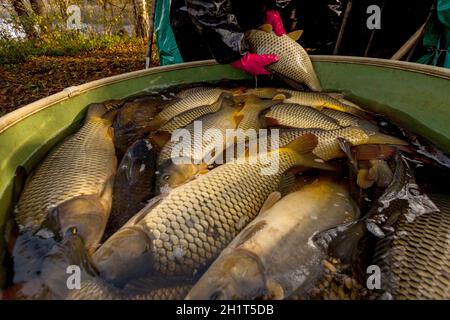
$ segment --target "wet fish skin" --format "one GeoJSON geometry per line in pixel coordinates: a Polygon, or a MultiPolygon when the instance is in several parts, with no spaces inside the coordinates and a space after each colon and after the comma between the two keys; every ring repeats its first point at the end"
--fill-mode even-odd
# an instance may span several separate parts
{"type": "Polygon", "coordinates": [[[156,115],[167,102],[162,100],[158,97],[152,97],[154,96],[143,99],[138,99],[134,101],[125,103],[123,107],[119,109],[113,125],[114,131],[114,144],[119,155],[123,155],[132,143],[137,140],[146,137],[150,132],[149,125],[156,115]]]}
{"type": "Polygon", "coordinates": [[[355,127],[348,127],[329,131],[314,129],[308,129],[304,130],[300,129],[280,129],[280,144],[281,146],[285,145],[294,139],[306,133],[311,133],[317,136],[319,142],[317,146],[313,151],[314,154],[326,161],[335,158],[345,156],[340,147],[337,138],[344,138],[354,146],[366,144],[382,144],[403,145],[407,145],[407,143],[397,138],[379,133],[368,132],[361,128],[355,127]]]}
{"type": "Polygon", "coordinates": [[[15,220],[22,230],[38,231],[50,215],[55,215],[63,231],[72,226],[76,226],[85,240],[87,247],[93,249],[101,239],[111,209],[113,183],[117,164],[110,125],[112,124],[112,119],[104,116],[105,109],[103,105],[97,104],[90,107],[84,124],[80,130],[59,143],[39,165],[27,180],[22,194],[17,205],[15,220]]]}
{"type": "Polygon", "coordinates": [[[439,212],[431,212],[418,216],[412,222],[408,222],[406,216],[407,207],[403,206],[399,214],[401,217],[394,228],[395,230],[377,243],[373,262],[381,267],[382,277],[382,290],[385,294],[380,297],[390,296],[396,299],[446,299],[450,299],[450,242],[448,238],[450,231],[450,199],[448,195],[431,194],[430,197],[439,209],[439,212]]]}
{"type": "Polygon", "coordinates": [[[155,182],[156,160],[157,155],[155,149],[148,140],[143,139],[135,141],[126,152],[119,165],[115,179],[113,193],[112,207],[105,233],[103,239],[106,239],[114,233],[121,227],[135,214],[144,207],[147,201],[155,195],[155,182]]]}
{"type": "Polygon", "coordinates": [[[378,127],[367,120],[356,117],[351,114],[333,109],[328,108],[324,108],[320,111],[324,114],[338,121],[339,124],[344,127],[351,126],[355,126],[362,127],[367,130],[375,132],[379,131],[378,127]]]}
{"type": "Polygon", "coordinates": [[[331,118],[317,110],[313,108],[296,104],[282,103],[274,106],[265,114],[266,121],[272,125],[279,125],[285,127],[301,128],[302,129],[312,128],[330,130],[340,129],[341,127],[335,119],[331,118]]]}
{"type": "Polygon", "coordinates": [[[191,150],[190,154],[193,160],[201,161],[206,155],[214,149],[214,145],[206,139],[201,139],[204,135],[204,133],[210,129],[219,130],[223,133],[228,129],[235,129],[237,125],[236,117],[237,110],[234,104],[231,100],[224,100],[220,110],[213,114],[209,114],[202,117],[193,122],[184,128],[189,132],[192,138],[187,141],[183,140],[182,142],[176,141],[169,141],[162,149],[158,157],[158,166],[172,158],[172,151],[175,146],[183,143],[186,149],[190,149],[191,150]],[[202,127],[201,133],[199,130],[194,130],[196,125],[197,124],[201,123],[202,127]],[[201,142],[201,148],[192,142],[196,139],[201,142]]]}
{"type": "Polygon", "coordinates": [[[181,114],[187,111],[203,106],[212,104],[218,100],[220,96],[225,90],[219,88],[207,87],[197,87],[193,88],[187,89],[177,95],[179,99],[170,104],[165,106],[163,110],[156,115],[149,126],[151,130],[156,130],[158,129],[176,116],[181,114]]]}
{"type": "MultiPolygon", "coordinates": [[[[183,139],[182,142],[176,140],[167,142],[162,149],[157,159],[158,171],[156,181],[156,187],[160,192],[168,189],[177,187],[190,180],[196,175],[204,170],[208,165],[205,161],[207,156],[211,156],[216,147],[214,141],[201,138],[206,137],[205,133],[211,129],[217,132],[221,132],[222,136],[226,136],[226,129],[236,129],[238,122],[236,116],[238,111],[231,100],[226,99],[221,106],[221,110],[213,114],[209,114],[198,119],[184,128],[189,132],[190,139],[183,139]],[[186,158],[182,163],[174,163],[172,157],[173,147],[182,145],[185,150],[190,150],[190,158],[186,158]],[[194,129],[201,122],[202,127],[201,131],[194,129]],[[194,142],[200,140],[200,144],[194,142]]],[[[228,147],[234,141],[223,141],[222,150],[228,147]]],[[[177,160],[184,158],[180,155],[177,160]]]]}
{"type": "Polygon", "coordinates": [[[359,116],[365,116],[364,110],[353,105],[346,104],[326,94],[314,92],[306,92],[284,89],[280,89],[281,93],[286,93],[291,96],[284,100],[285,103],[294,103],[309,106],[321,110],[325,108],[352,114],[359,116]]]}
{"type": "Polygon", "coordinates": [[[239,119],[239,123],[236,129],[247,130],[251,129],[258,130],[264,127],[260,120],[260,114],[265,110],[279,103],[279,101],[268,100],[264,100],[252,95],[251,95],[247,97],[246,96],[244,105],[237,115],[239,119]]]}
{"type": "Polygon", "coordinates": [[[322,89],[307,52],[295,41],[287,35],[278,36],[272,32],[268,32],[260,30],[249,30],[244,35],[246,42],[249,46],[250,52],[258,54],[276,54],[280,60],[266,67],[270,71],[280,76],[290,85],[297,89],[301,87],[301,84],[305,84],[313,91],[321,91],[322,89]]]}
{"type": "Polygon", "coordinates": [[[183,128],[193,121],[205,115],[219,111],[221,107],[221,97],[217,101],[211,104],[198,107],[184,112],[178,115],[173,118],[159,129],[159,131],[163,131],[167,132],[171,134],[177,129],[183,128]]]}
{"type": "Polygon", "coordinates": [[[94,279],[90,280],[82,281],[80,290],[74,290],[67,296],[66,300],[182,300],[193,286],[189,284],[182,284],[159,288],[145,287],[140,290],[128,290],[127,287],[121,290],[98,279],[94,279]]]}
{"type": "Polygon", "coordinates": [[[132,261],[139,261],[140,257],[148,256],[140,262],[144,270],[154,272],[152,274],[190,276],[196,271],[208,265],[248,222],[255,217],[269,194],[278,189],[284,172],[292,166],[299,165],[330,169],[331,167],[323,163],[319,163],[308,153],[317,141],[313,135],[308,135],[297,140],[287,147],[274,151],[279,158],[279,169],[271,175],[261,175],[260,170],[265,166],[259,159],[255,164],[250,161],[242,163],[228,163],[218,167],[199,179],[194,180],[173,190],[154,207],[141,212],[141,218],[121,229],[99,248],[94,256],[94,261],[104,277],[108,279],[120,279],[123,266],[130,266],[132,261]],[[133,247],[127,244],[133,242],[133,247]],[[304,152],[309,154],[299,154],[304,152]]]}
{"type": "Polygon", "coordinates": [[[232,241],[195,285],[186,298],[191,299],[253,299],[258,298],[281,299],[285,298],[309,279],[313,278],[319,267],[324,256],[322,250],[312,244],[310,239],[315,233],[355,219],[357,215],[356,207],[352,204],[348,189],[344,184],[336,182],[328,177],[321,176],[319,179],[295,192],[288,194],[266,211],[262,212],[232,241]]]}

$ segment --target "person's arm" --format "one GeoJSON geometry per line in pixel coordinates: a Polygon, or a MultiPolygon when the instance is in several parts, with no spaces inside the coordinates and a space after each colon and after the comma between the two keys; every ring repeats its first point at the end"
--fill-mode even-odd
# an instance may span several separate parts
{"type": "Polygon", "coordinates": [[[231,4],[231,0],[186,0],[188,12],[190,16],[209,48],[214,58],[220,63],[229,63],[238,60],[246,53],[246,49],[242,47],[243,32],[232,12],[231,4]]]}

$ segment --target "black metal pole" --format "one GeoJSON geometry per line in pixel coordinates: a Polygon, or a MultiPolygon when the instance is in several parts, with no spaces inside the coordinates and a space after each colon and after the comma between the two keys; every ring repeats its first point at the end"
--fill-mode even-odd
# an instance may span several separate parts
{"type": "Polygon", "coordinates": [[[337,55],[339,51],[339,47],[340,47],[345,30],[347,24],[348,18],[350,14],[352,6],[352,0],[348,0],[345,11],[344,15],[340,29],[336,42],[335,47],[333,53],[333,55],[337,55]]]}
{"type": "Polygon", "coordinates": [[[152,2],[150,11],[149,16],[149,24],[148,43],[146,61],[146,68],[147,70],[150,66],[152,53],[153,37],[154,21],[155,15],[155,11],[156,1],[158,0],[151,0],[152,2]]]}

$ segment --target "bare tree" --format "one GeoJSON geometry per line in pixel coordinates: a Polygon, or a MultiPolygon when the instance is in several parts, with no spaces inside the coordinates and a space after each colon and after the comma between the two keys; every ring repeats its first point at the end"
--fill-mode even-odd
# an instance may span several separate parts
{"type": "Polygon", "coordinates": [[[30,2],[31,7],[34,13],[39,16],[43,16],[45,13],[45,4],[44,0],[29,0],[30,2]]]}
{"type": "Polygon", "coordinates": [[[24,31],[28,38],[36,38],[37,34],[36,35],[36,31],[34,28],[33,22],[22,0],[10,0],[12,6],[22,26],[24,31]]]}
{"type": "Polygon", "coordinates": [[[140,37],[146,39],[148,36],[149,22],[147,6],[147,1],[145,0],[133,0],[134,13],[135,19],[135,32],[137,37],[140,37]]]}

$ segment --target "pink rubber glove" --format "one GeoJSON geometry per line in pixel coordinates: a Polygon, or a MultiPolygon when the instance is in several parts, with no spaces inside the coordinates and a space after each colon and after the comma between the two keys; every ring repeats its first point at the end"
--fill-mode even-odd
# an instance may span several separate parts
{"type": "Polygon", "coordinates": [[[277,36],[281,36],[285,34],[286,34],[286,32],[283,25],[281,17],[278,11],[276,10],[269,10],[266,12],[265,23],[268,24],[272,25],[272,28],[274,32],[277,36]]]}
{"type": "Polygon", "coordinates": [[[241,59],[236,61],[230,64],[235,68],[242,70],[246,72],[253,75],[267,75],[271,73],[265,69],[265,66],[269,65],[278,61],[278,56],[271,54],[261,55],[250,53],[246,53],[241,59]]]}

